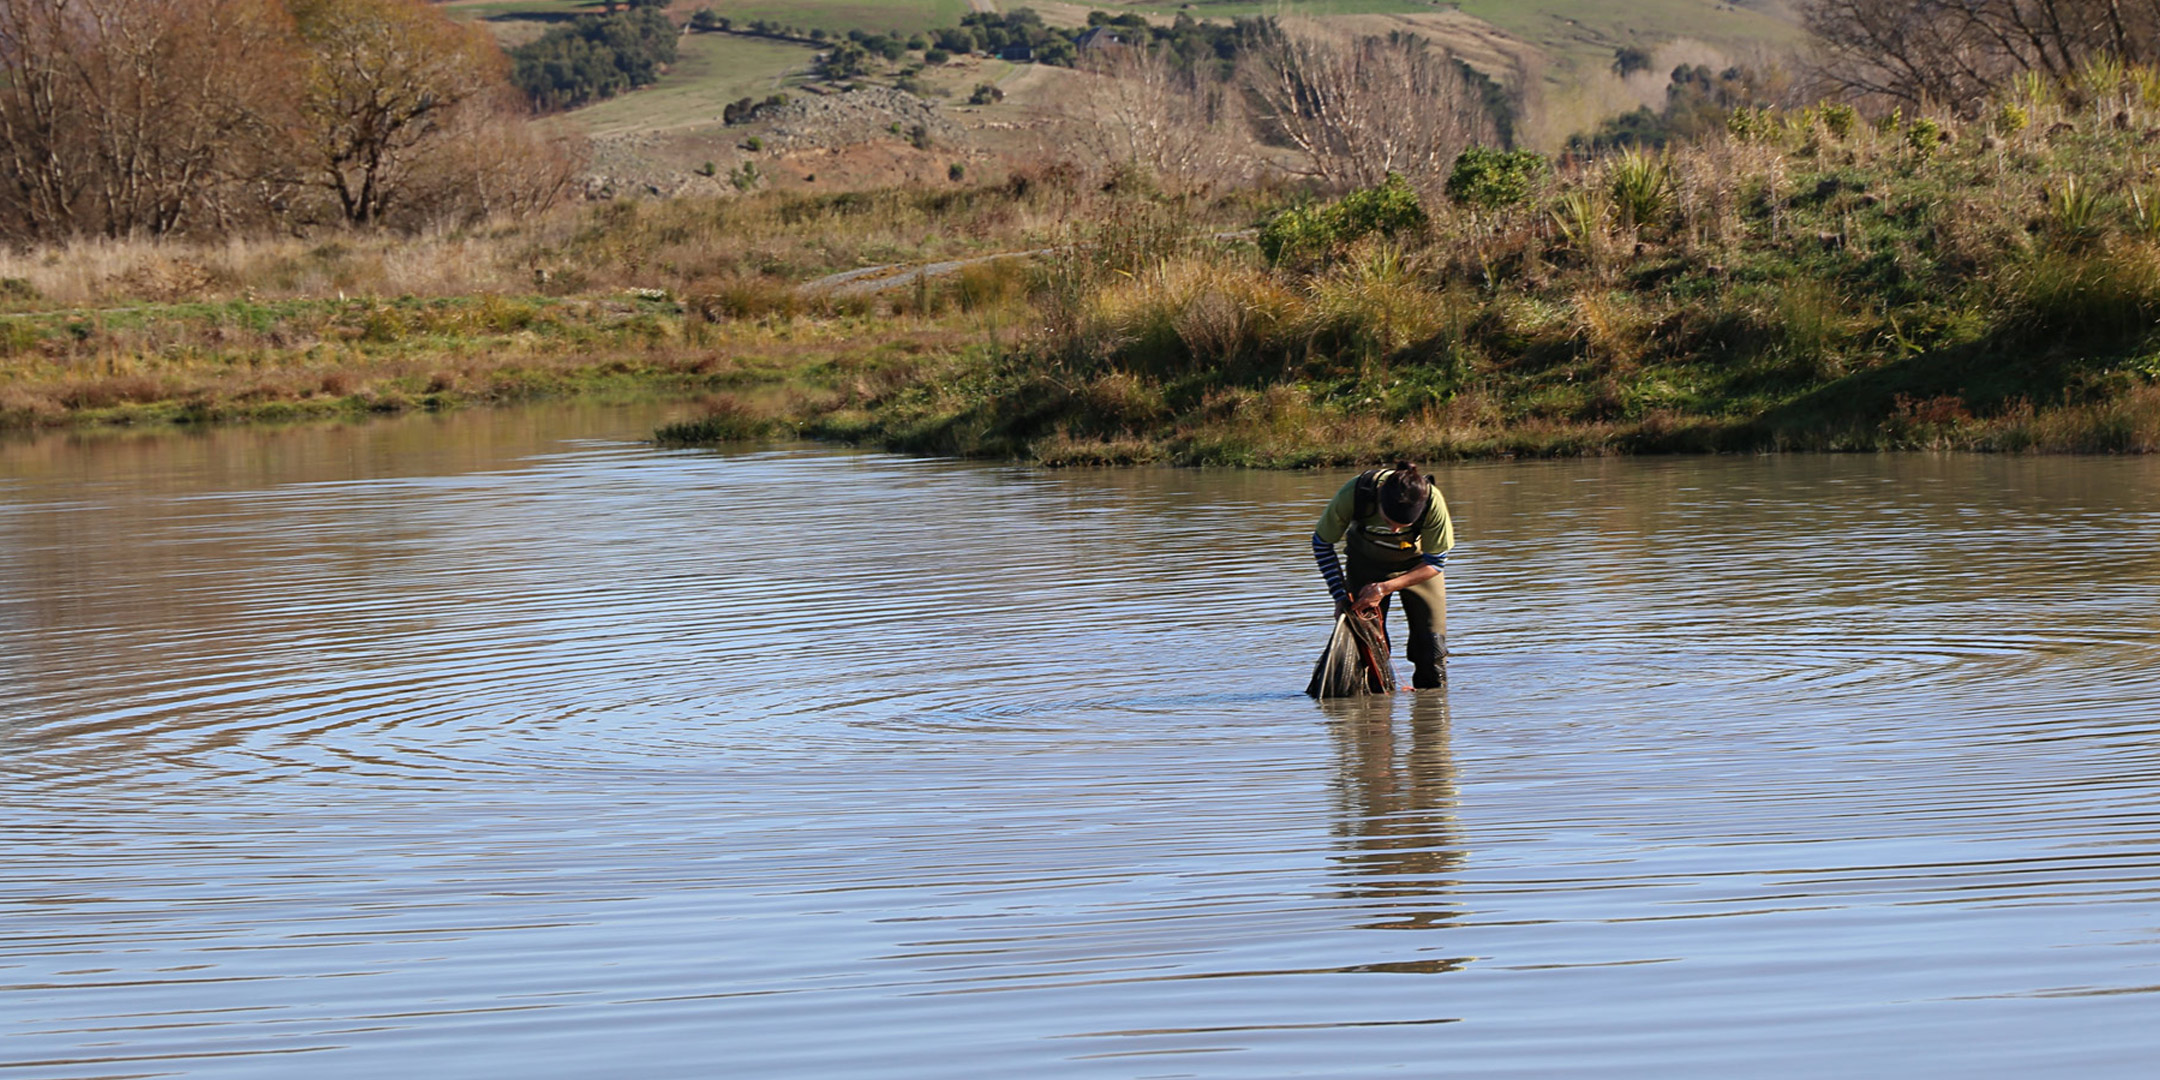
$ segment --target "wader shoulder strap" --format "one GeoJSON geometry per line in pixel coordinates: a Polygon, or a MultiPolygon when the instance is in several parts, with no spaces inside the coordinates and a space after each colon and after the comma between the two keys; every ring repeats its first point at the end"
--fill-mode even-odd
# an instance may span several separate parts
{"type": "Polygon", "coordinates": [[[1355,480],[1354,492],[1353,523],[1361,521],[1371,516],[1377,510],[1377,490],[1378,478],[1382,470],[1374,469],[1359,474],[1355,480]]]}

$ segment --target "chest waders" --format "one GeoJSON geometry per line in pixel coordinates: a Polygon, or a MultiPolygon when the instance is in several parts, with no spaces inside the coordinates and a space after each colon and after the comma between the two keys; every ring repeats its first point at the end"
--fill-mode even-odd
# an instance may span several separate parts
{"type": "MultiPolygon", "coordinates": [[[[1445,590],[1444,573],[1391,595],[1382,605],[1383,621],[1389,600],[1401,597],[1409,627],[1406,656],[1414,666],[1413,687],[1435,688],[1444,681],[1445,590]]],[[[1365,585],[1390,580],[1425,564],[1418,548],[1418,525],[1409,526],[1399,533],[1389,533],[1382,525],[1367,526],[1362,520],[1354,522],[1346,532],[1346,582],[1353,596],[1365,585]]]]}

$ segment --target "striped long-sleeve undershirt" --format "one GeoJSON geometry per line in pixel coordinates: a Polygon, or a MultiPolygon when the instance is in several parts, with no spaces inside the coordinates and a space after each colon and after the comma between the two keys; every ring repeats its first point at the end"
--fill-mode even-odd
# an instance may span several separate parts
{"type": "MultiPolygon", "coordinates": [[[[1316,532],[1311,539],[1314,558],[1332,596],[1340,602],[1347,602],[1351,600],[1342,566],[1334,545],[1326,541],[1316,532]]],[[[1420,556],[1422,564],[1444,571],[1445,553],[1425,553],[1420,556]]]]}
{"type": "Polygon", "coordinates": [[[1315,533],[1311,541],[1315,560],[1331,594],[1339,602],[1346,602],[1350,600],[1344,573],[1334,546],[1315,533]]]}

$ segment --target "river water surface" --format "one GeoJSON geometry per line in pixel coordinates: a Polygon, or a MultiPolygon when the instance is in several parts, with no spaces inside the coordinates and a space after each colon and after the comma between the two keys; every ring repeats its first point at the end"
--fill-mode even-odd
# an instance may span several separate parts
{"type": "Polygon", "coordinates": [[[657,410],[555,408],[410,418],[359,427],[21,439],[0,452],[0,1077],[586,1077],[2151,1076],[2160,1033],[2160,461],[2057,458],[1800,457],[1484,464],[1439,469],[1463,541],[1450,563],[1452,673],[1447,690],[1324,708],[1299,693],[1329,621],[1304,538],[1342,474],[1153,470],[1047,472],[805,447],[666,453],[639,443],[657,410]]]}

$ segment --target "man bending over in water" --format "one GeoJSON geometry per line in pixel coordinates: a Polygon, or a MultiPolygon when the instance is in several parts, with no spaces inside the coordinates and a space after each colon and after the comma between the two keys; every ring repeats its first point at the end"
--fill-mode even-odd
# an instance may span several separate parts
{"type": "Polygon", "coordinates": [[[1401,592],[1409,628],[1407,656],[1414,666],[1412,686],[1419,689],[1436,688],[1444,683],[1445,629],[1444,555],[1455,545],[1451,521],[1441,492],[1409,462],[1398,462],[1391,467],[1369,470],[1343,486],[1328,504],[1312,537],[1312,550],[1321,573],[1336,601],[1337,613],[1378,611],[1384,620],[1390,596],[1401,592]],[[1347,576],[1334,546],[1347,540],[1347,576]]]}

